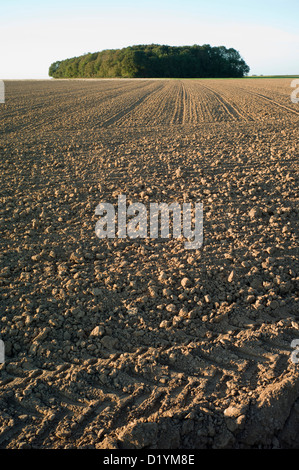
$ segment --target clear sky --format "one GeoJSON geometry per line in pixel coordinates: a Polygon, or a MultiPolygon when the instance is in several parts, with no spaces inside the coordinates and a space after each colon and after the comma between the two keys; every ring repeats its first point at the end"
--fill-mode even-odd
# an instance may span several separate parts
{"type": "Polygon", "coordinates": [[[84,53],[124,47],[139,44],[165,44],[174,46],[200,44],[221,45],[236,48],[250,67],[250,74],[299,74],[299,0],[121,0],[0,0],[0,79],[48,78],[48,68],[52,62],[80,55],[84,53]]]}

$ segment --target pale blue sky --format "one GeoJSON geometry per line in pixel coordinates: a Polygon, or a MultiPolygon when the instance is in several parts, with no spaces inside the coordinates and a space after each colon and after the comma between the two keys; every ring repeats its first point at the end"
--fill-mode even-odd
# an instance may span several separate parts
{"type": "Polygon", "coordinates": [[[174,45],[210,44],[214,46],[224,45],[238,50],[251,69],[249,74],[299,74],[299,0],[183,0],[139,0],[82,1],[76,0],[0,0],[0,78],[48,78],[48,68],[53,61],[80,55],[84,53],[123,47],[136,44],[148,44],[152,43],[174,45]]]}

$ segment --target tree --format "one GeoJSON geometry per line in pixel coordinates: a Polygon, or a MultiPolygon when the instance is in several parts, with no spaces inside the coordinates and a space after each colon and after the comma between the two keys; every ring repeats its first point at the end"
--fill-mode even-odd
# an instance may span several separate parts
{"type": "Polygon", "coordinates": [[[121,49],[109,50],[93,53],[88,53],[81,56],[54,62],[49,69],[49,75],[55,78],[96,77],[117,77],[140,78],[161,77],[194,78],[217,77],[242,77],[250,71],[249,67],[242,58],[237,50],[223,46],[212,47],[208,44],[176,47],[166,45],[150,44],[148,45],[136,45],[121,49]]]}

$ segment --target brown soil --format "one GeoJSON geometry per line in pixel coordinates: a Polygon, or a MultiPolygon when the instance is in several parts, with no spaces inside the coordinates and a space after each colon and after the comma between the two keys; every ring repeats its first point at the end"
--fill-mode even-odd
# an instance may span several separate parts
{"type": "Polygon", "coordinates": [[[291,361],[291,340],[299,339],[298,290],[298,129],[299,105],[291,103],[289,79],[253,80],[100,80],[6,81],[6,103],[1,105],[1,120],[5,130],[1,148],[1,311],[0,338],[5,342],[6,362],[0,366],[0,448],[140,448],[163,449],[230,448],[294,448],[299,446],[299,365],[291,361]],[[204,202],[204,244],[198,251],[185,250],[183,239],[101,240],[95,236],[95,207],[101,202],[116,203],[118,194],[126,194],[128,202],[204,202]]]}

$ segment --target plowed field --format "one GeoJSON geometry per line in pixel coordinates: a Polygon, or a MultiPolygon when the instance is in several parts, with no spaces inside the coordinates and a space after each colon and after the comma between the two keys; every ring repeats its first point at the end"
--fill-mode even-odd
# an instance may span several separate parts
{"type": "Polygon", "coordinates": [[[88,448],[109,449],[284,448],[299,447],[299,367],[292,341],[299,338],[298,283],[298,138],[299,104],[292,103],[290,79],[200,80],[121,80],[78,80],[6,81],[5,104],[0,104],[1,132],[1,303],[0,336],[5,345],[5,363],[0,365],[0,448],[88,448]],[[199,250],[185,250],[184,239],[99,239],[95,233],[95,207],[101,202],[117,203],[118,194],[125,194],[128,202],[141,202],[146,206],[153,202],[202,202],[204,210],[204,244],[199,250]]]}

